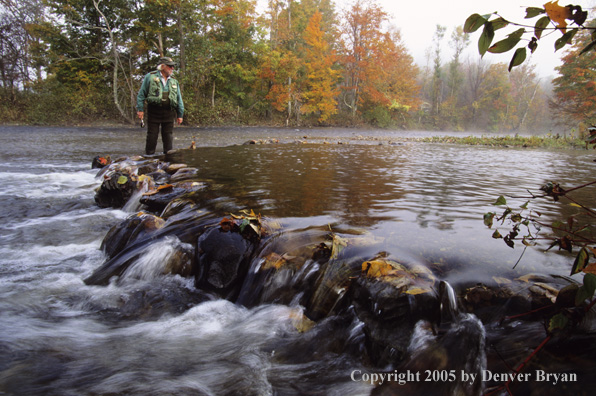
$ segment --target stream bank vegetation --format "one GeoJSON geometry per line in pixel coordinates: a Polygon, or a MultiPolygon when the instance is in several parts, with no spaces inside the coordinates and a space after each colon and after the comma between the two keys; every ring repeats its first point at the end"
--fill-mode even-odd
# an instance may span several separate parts
{"type": "Polygon", "coordinates": [[[443,143],[469,145],[477,145],[493,147],[510,147],[533,148],[564,149],[588,149],[588,140],[573,135],[567,136],[553,135],[549,134],[545,136],[522,136],[518,135],[510,136],[467,136],[463,137],[451,136],[436,136],[417,139],[419,141],[427,143],[443,143]]]}

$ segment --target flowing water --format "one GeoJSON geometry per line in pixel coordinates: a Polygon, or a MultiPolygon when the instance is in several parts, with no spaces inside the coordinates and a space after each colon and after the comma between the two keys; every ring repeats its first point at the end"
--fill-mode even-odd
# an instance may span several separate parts
{"type": "MultiPolygon", "coordinates": [[[[101,209],[94,204],[94,191],[100,184],[90,162],[97,154],[117,156],[140,154],[144,144],[144,131],[130,128],[74,128],[0,127],[0,395],[369,395],[373,387],[364,380],[354,381],[352,373],[372,370],[360,356],[365,336],[362,321],[330,316],[322,320],[306,333],[297,331],[296,318],[303,316],[299,299],[282,302],[265,297],[242,306],[197,290],[192,280],[178,276],[158,276],[160,262],[184,243],[174,237],[146,247],[137,263],[129,268],[122,281],[104,286],[88,286],[82,281],[106,260],[99,246],[109,229],[136,210],[101,209]]],[[[522,196],[551,180],[573,187],[592,180],[595,166],[593,152],[432,145],[405,141],[402,137],[418,137],[420,133],[337,130],[307,130],[243,128],[227,129],[176,129],[175,147],[182,148],[196,140],[197,150],[178,152],[168,159],[195,166],[208,187],[200,193],[205,218],[216,218],[248,208],[280,223],[284,230],[267,248],[283,245],[287,252],[318,240],[330,231],[346,236],[368,236],[377,242],[358,253],[369,259],[380,253],[432,269],[436,277],[457,287],[533,273],[568,275],[574,257],[557,253],[544,254],[545,245],[527,249],[516,269],[512,269],[523,251],[521,245],[511,250],[482,223],[484,213],[498,209],[491,205],[502,193],[522,196]],[[244,140],[276,138],[281,144],[240,145],[244,140]]],[[[532,204],[548,222],[578,213],[573,205],[542,200],[532,204]]],[[[596,207],[594,188],[577,191],[577,199],[596,207]]],[[[421,350],[423,332],[418,324],[411,345],[414,357],[421,350]]],[[[485,337],[479,321],[465,316],[465,321],[485,337]]],[[[544,332],[539,326],[525,331],[527,337],[540,337],[544,332]]],[[[527,201],[521,197],[510,201],[518,206],[527,201]]]]}

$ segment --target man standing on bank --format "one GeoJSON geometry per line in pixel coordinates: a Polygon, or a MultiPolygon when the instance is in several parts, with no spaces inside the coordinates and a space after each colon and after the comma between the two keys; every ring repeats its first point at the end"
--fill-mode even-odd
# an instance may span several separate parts
{"type": "Polygon", "coordinates": [[[144,116],[144,102],[147,101],[147,133],[145,153],[148,155],[154,154],[156,149],[159,133],[161,127],[161,131],[163,146],[163,152],[166,153],[173,148],[173,131],[174,117],[179,125],[183,122],[184,107],[179,85],[177,81],[172,76],[174,70],[175,64],[171,58],[161,57],[156,71],[148,73],[145,77],[137,97],[137,116],[142,120],[144,116]]]}

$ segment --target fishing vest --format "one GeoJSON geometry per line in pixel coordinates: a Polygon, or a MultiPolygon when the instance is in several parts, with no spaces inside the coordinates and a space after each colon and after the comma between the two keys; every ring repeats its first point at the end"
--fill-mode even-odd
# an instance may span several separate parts
{"type": "Polygon", "coordinates": [[[172,109],[178,109],[178,82],[172,78],[168,79],[166,86],[168,90],[167,92],[163,90],[163,85],[161,82],[161,76],[159,71],[151,72],[149,90],[147,98],[147,102],[152,105],[156,105],[161,106],[169,104],[172,109]]]}

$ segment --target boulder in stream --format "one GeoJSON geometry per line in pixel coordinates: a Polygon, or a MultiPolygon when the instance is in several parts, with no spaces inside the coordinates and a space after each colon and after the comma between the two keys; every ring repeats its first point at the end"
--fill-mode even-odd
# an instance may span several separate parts
{"type": "Polygon", "coordinates": [[[254,236],[253,228],[247,225],[243,228],[239,227],[233,219],[224,218],[218,227],[210,229],[202,234],[198,239],[195,275],[195,284],[197,288],[213,292],[225,298],[233,300],[237,297],[247,272],[260,236],[254,236]]]}
{"type": "Polygon", "coordinates": [[[405,355],[412,332],[416,323],[421,320],[426,320],[432,323],[438,323],[440,316],[440,303],[435,286],[436,281],[431,271],[422,265],[415,264],[407,266],[390,259],[380,257],[362,263],[362,273],[352,284],[350,290],[350,297],[357,316],[365,325],[364,331],[367,337],[367,347],[372,360],[382,365],[401,361],[405,355]]]}
{"type": "Polygon", "coordinates": [[[140,212],[129,217],[117,225],[113,226],[108,232],[104,238],[101,245],[101,250],[105,252],[108,258],[112,258],[119,253],[128,245],[138,240],[163,227],[165,221],[161,218],[148,213],[140,212]]]}
{"type": "Polygon", "coordinates": [[[137,189],[137,183],[133,179],[130,174],[118,171],[105,175],[102,184],[97,191],[95,197],[95,201],[97,205],[103,208],[111,207],[114,208],[119,208],[123,207],[137,189]]]}

